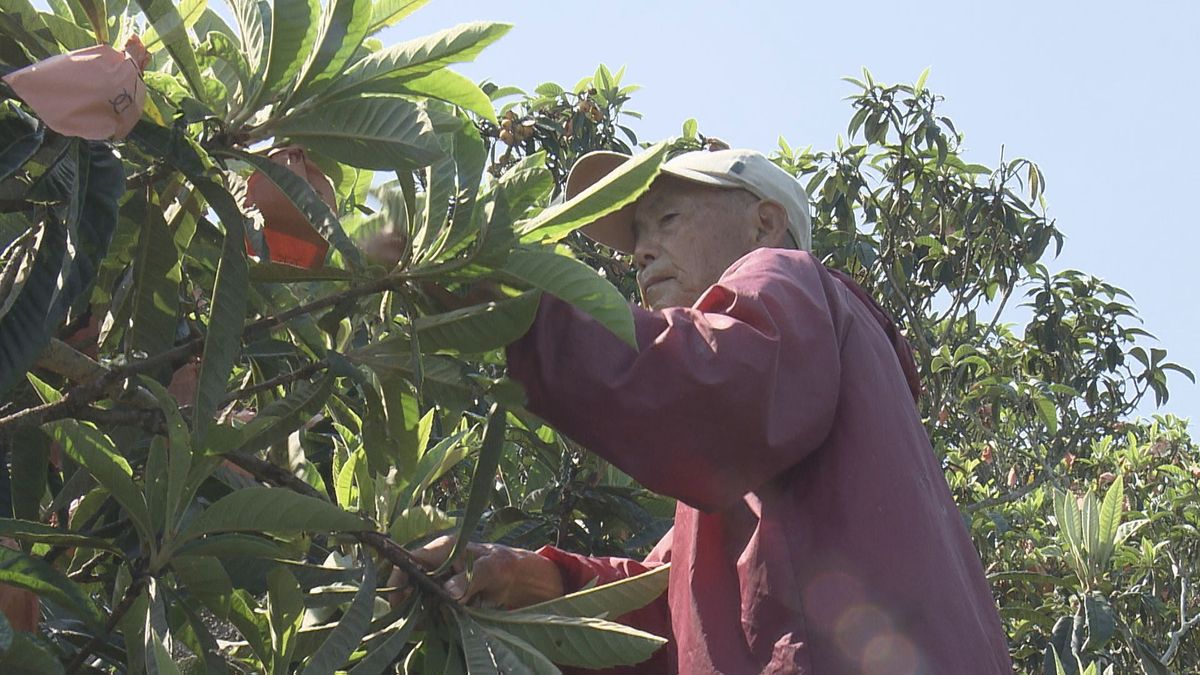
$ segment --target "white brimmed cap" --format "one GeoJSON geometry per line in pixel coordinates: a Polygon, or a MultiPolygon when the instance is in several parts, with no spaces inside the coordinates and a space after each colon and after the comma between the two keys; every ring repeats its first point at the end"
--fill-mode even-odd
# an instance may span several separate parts
{"type": "MultiPolygon", "coordinates": [[[[778,203],[787,212],[789,233],[800,250],[811,250],[811,225],[808,196],[798,181],[759,152],[742,148],[716,151],[700,150],[680,154],[661,165],[661,172],[687,181],[719,188],[742,188],[760,198],[778,203]]],[[[629,159],[630,155],[606,151],[594,151],[583,156],[573,166],[568,176],[564,196],[569,200],[595,183],[629,159]]],[[[580,229],[589,238],[625,253],[632,253],[634,246],[633,214],[634,204],[630,204],[580,229]]]]}

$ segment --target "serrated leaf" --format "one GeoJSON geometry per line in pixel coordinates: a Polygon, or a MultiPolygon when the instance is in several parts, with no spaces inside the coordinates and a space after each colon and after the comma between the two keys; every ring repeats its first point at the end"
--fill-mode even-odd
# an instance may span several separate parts
{"type": "Polygon", "coordinates": [[[615,287],[590,267],[574,259],[545,250],[517,249],[511,251],[500,272],[505,276],[549,293],[587,313],[633,348],[637,348],[634,320],[628,301],[615,287]]]}
{"type": "Polygon", "coordinates": [[[474,81],[448,69],[442,69],[425,75],[413,78],[407,78],[395,84],[389,91],[394,93],[433,98],[458,106],[479,116],[493,123],[497,122],[491,100],[474,81]]]}
{"type": "Polygon", "coordinates": [[[589,668],[606,668],[623,665],[634,665],[647,659],[658,649],[667,643],[666,639],[620,624],[593,618],[530,614],[523,612],[504,612],[469,608],[465,611],[480,624],[511,634],[535,647],[555,664],[589,668]]]}
{"type": "Polygon", "coordinates": [[[349,100],[335,101],[323,104],[310,112],[289,117],[279,124],[278,133],[339,162],[353,166],[379,170],[400,170],[428,165],[439,157],[441,152],[436,140],[432,124],[417,104],[396,96],[373,95],[349,100]]]}
{"type": "Polygon", "coordinates": [[[668,148],[667,143],[660,143],[633,157],[572,199],[558,206],[546,209],[537,216],[518,226],[517,231],[523,244],[541,241],[558,241],[571,232],[633,202],[648,189],[658,174],[668,148]]]}
{"type": "Polygon", "coordinates": [[[154,532],[145,498],[133,480],[132,471],[127,461],[119,454],[111,440],[96,428],[73,420],[61,420],[44,426],[61,446],[66,454],[81,465],[106,489],[128,514],[143,541],[151,541],[154,532]]]}
{"type": "Polygon", "coordinates": [[[355,531],[370,529],[366,522],[326,501],[302,495],[285,488],[253,487],[237,490],[214,503],[193,520],[178,536],[177,541],[182,543],[211,532],[266,532],[283,534],[308,532],[355,531]]]}
{"type": "Polygon", "coordinates": [[[366,560],[363,566],[364,570],[363,578],[350,606],[342,616],[334,629],[308,661],[302,673],[306,675],[320,675],[340,670],[358,646],[370,627],[373,614],[376,584],[375,569],[370,560],[366,560]]]}
{"type": "Polygon", "coordinates": [[[435,34],[401,43],[371,54],[350,66],[326,92],[327,97],[344,97],[352,93],[388,91],[391,83],[398,80],[418,77],[434,72],[451,63],[471,61],[484,48],[505,34],[512,25],[490,22],[476,22],[462,24],[435,34]]]}
{"type": "Polygon", "coordinates": [[[398,22],[426,4],[429,0],[379,0],[373,3],[373,9],[367,33],[369,35],[398,22]]]}
{"type": "Polygon", "coordinates": [[[670,565],[666,564],[647,572],[610,583],[597,586],[523,608],[518,611],[547,615],[577,616],[613,619],[646,606],[661,596],[667,588],[670,565]]]}
{"type": "Polygon", "coordinates": [[[347,264],[356,269],[361,268],[363,263],[360,251],[343,230],[340,222],[328,205],[320,198],[309,183],[286,167],[276,163],[263,156],[237,151],[223,153],[244,161],[259,171],[284,194],[304,217],[306,221],[333,245],[341,253],[347,264]]]}
{"type": "Polygon", "coordinates": [[[175,5],[171,0],[137,0],[138,4],[175,62],[196,99],[203,102],[208,100],[204,83],[188,33],[184,19],[175,5]]]}
{"type": "Polygon", "coordinates": [[[313,49],[320,26],[320,3],[316,0],[272,0],[270,41],[269,45],[267,65],[262,84],[255,102],[269,99],[289,85],[298,73],[313,49]]]}
{"type": "Polygon", "coordinates": [[[414,325],[420,337],[422,351],[426,352],[449,351],[467,354],[487,352],[509,344],[524,335],[532,324],[541,292],[527,292],[517,297],[416,319],[414,325]]]}
{"type": "Polygon", "coordinates": [[[296,91],[298,99],[309,98],[319,93],[336,79],[361,44],[371,21],[373,4],[371,0],[332,0],[325,11],[316,45],[302,72],[296,91]]]}

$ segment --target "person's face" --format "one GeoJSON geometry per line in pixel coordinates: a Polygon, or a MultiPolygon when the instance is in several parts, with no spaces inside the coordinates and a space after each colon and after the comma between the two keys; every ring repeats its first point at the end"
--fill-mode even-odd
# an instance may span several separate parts
{"type": "Polygon", "coordinates": [[[667,176],[658,179],[636,204],[634,212],[635,243],[633,256],[644,304],[653,309],[691,306],[709,286],[716,282],[730,265],[751,250],[773,242],[764,240],[763,221],[760,205],[766,204],[783,212],[771,202],[762,202],[748,191],[707,187],[667,176]]]}

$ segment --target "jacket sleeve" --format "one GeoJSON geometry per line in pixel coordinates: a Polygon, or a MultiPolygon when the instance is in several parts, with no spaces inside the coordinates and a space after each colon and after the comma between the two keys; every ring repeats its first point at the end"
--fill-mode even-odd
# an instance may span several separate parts
{"type": "Polygon", "coordinates": [[[634,350],[586,315],[554,297],[544,297],[530,332],[508,347],[509,373],[526,387],[529,409],[656,492],[672,496],[704,512],[721,510],[794,465],[822,443],[832,426],[840,382],[840,347],[836,281],[808,253],[761,248],[740,259],[691,307],[653,312],[633,307],[639,347],[634,350]]]}

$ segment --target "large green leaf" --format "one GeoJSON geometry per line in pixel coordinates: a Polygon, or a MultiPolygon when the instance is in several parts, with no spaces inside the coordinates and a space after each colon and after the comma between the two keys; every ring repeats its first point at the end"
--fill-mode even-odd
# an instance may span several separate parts
{"type": "Polygon", "coordinates": [[[273,569],[268,575],[268,615],[272,647],[270,662],[270,675],[284,675],[290,671],[290,665],[302,619],[304,606],[302,592],[292,574],[283,565],[273,569]]]}
{"type": "Polygon", "coordinates": [[[389,92],[419,96],[424,96],[441,100],[462,108],[496,124],[495,110],[490,99],[474,81],[448,69],[442,69],[422,76],[405,79],[389,88],[389,92]]]}
{"type": "Polygon", "coordinates": [[[368,523],[328,502],[299,494],[287,488],[251,487],[237,490],[219,500],[207,508],[181,532],[177,540],[181,543],[209,533],[238,531],[281,533],[361,531],[370,528],[368,523]]]}
{"type": "Polygon", "coordinates": [[[62,663],[56,656],[43,646],[31,635],[24,633],[16,633],[13,638],[11,646],[0,653],[0,670],[9,675],[58,675],[65,672],[62,663]]]}
{"type": "Polygon", "coordinates": [[[60,420],[49,424],[45,427],[62,447],[65,453],[85,468],[113,497],[127,513],[143,540],[150,541],[154,532],[147,504],[143,494],[134,482],[129,464],[117,451],[111,440],[95,427],[72,420],[60,420]]]}
{"type": "Polygon", "coordinates": [[[179,304],[179,286],[182,280],[180,257],[175,247],[173,234],[158,203],[152,200],[145,211],[139,239],[137,256],[134,264],[135,280],[131,328],[127,334],[130,347],[150,357],[174,346],[177,329],[179,304]]]}
{"type": "Polygon", "coordinates": [[[157,399],[164,416],[168,432],[166,486],[164,493],[164,522],[169,531],[174,531],[177,524],[177,518],[186,508],[187,504],[183,503],[187,491],[186,486],[192,466],[192,448],[187,427],[181,415],[174,397],[160,384],[152,379],[143,377],[141,381],[142,385],[148,388],[157,399]]]}
{"type": "Polygon", "coordinates": [[[640,663],[648,658],[658,649],[667,643],[666,639],[623,625],[595,618],[531,614],[524,612],[505,612],[469,608],[465,611],[481,624],[509,633],[533,646],[556,664],[589,668],[606,668],[640,663]]]}
{"type": "Polygon", "coordinates": [[[244,427],[236,447],[228,451],[232,453],[240,453],[257,451],[284,439],[293,432],[298,429],[323,407],[331,394],[334,378],[332,374],[327,373],[314,383],[302,382],[296,384],[290,394],[265,406],[254,419],[244,427]]]}
{"type": "MultiPolygon", "coordinates": [[[[240,354],[240,341],[247,304],[249,284],[243,229],[237,229],[237,224],[226,222],[221,257],[218,265],[207,326],[208,332],[204,346],[193,414],[193,433],[196,445],[200,446],[227,390],[229,377],[240,354]]],[[[218,190],[227,197],[223,189],[213,186],[213,191],[218,190]]]]}
{"type": "Polygon", "coordinates": [[[504,449],[507,426],[507,410],[499,404],[494,404],[490,412],[479,453],[475,469],[472,475],[469,494],[460,521],[458,536],[450,554],[439,568],[439,572],[450,568],[453,563],[466,549],[484,511],[491,503],[494,489],[497,469],[504,449]]]}
{"type": "Polygon", "coordinates": [[[271,22],[272,26],[267,65],[258,100],[268,99],[288,86],[311,54],[320,26],[320,4],[318,0],[272,0],[271,22]]]}
{"type": "Polygon", "coordinates": [[[13,514],[16,518],[28,520],[38,520],[41,516],[40,506],[48,485],[48,470],[50,454],[50,438],[39,428],[30,427],[16,430],[12,434],[8,452],[13,514]]]}
{"type": "MultiPolygon", "coordinates": [[[[191,29],[203,15],[207,9],[207,0],[181,0],[177,10],[184,29],[191,29]]],[[[159,34],[155,24],[151,24],[141,35],[141,39],[146,50],[150,53],[158,51],[163,45],[163,41],[159,34]]],[[[169,31],[178,31],[178,26],[165,23],[164,27],[169,31]]]]}
{"type": "Polygon", "coordinates": [[[418,621],[421,610],[421,604],[413,597],[410,601],[410,609],[405,613],[405,617],[401,624],[391,626],[387,631],[388,637],[369,650],[365,657],[350,671],[350,675],[379,675],[384,672],[386,668],[392,664],[408,642],[410,636],[418,621]]]}
{"type": "Polygon", "coordinates": [[[41,560],[11,549],[0,547],[0,582],[29,590],[73,612],[95,630],[103,625],[101,613],[87,592],[61,572],[41,560]]]}
{"type": "Polygon", "coordinates": [[[105,257],[117,223],[118,201],[124,192],[125,180],[121,162],[106,144],[73,140],[36,188],[49,193],[36,197],[66,201],[64,206],[42,210],[44,220],[33,259],[22,262],[29,267],[15,297],[0,299],[0,394],[8,390],[31,367],[72,304],[92,283],[101,260],[105,257]]]}
{"type": "Polygon", "coordinates": [[[563,204],[548,209],[516,228],[522,242],[557,241],[576,229],[594,221],[603,216],[616,211],[633,202],[648,189],[658,174],[668,148],[667,143],[660,143],[629,160],[590,187],[563,204]]]}
{"type": "Polygon", "coordinates": [[[323,90],[334,81],[361,44],[371,21],[372,0],[332,0],[326,8],[316,48],[305,65],[296,90],[298,99],[309,98],[323,90]]]}
{"type": "Polygon", "coordinates": [[[254,90],[247,92],[245,103],[249,104],[263,82],[267,61],[271,29],[270,5],[254,0],[229,0],[238,29],[242,51],[250,73],[254,90]]]}
{"type": "Polygon", "coordinates": [[[527,292],[517,297],[470,307],[441,314],[421,317],[414,321],[421,343],[422,350],[427,352],[448,351],[463,353],[484,353],[504,346],[523,336],[532,324],[540,296],[540,292],[527,292]]]}
{"type": "Polygon", "coordinates": [[[454,615],[460,629],[461,644],[467,668],[468,675],[496,675],[512,673],[525,673],[528,669],[518,656],[505,644],[491,637],[484,628],[466,615],[454,615]]]}
{"type": "Polygon", "coordinates": [[[543,654],[527,642],[513,635],[502,630],[480,624],[477,624],[488,637],[492,645],[498,644],[506,648],[518,658],[523,668],[519,670],[509,670],[505,672],[528,672],[532,675],[561,675],[561,670],[543,654]]]}
{"type": "Polygon", "coordinates": [[[229,576],[221,562],[217,558],[194,556],[174,556],[171,562],[171,566],[178,580],[190,594],[199,600],[222,620],[226,620],[230,610],[230,599],[233,593],[233,586],[229,576]]]}
{"type": "Polygon", "coordinates": [[[198,100],[207,101],[205,86],[188,33],[185,21],[171,0],[136,0],[179,69],[193,94],[198,100]]]}
{"type": "Polygon", "coordinates": [[[670,565],[666,564],[641,574],[610,583],[579,591],[538,604],[526,607],[519,610],[535,614],[547,614],[614,619],[651,603],[663,594],[667,588],[670,565]]]}
{"type": "Polygon", "coordinates": [[[41,147],[44,137],[44,127],[35,119],[24,112],[12,101],[6,101],[0,109],[0,137],[4,145],[0,149],[0,181],[6,179],[25,163],[41,147]]]}
{"type": "Polygon", "coordinates": [[[373,9],[367,33],[369,35],[398,22],[427,3],[429,0],[378,0],[373,3],[373,9]]]}
{"type": "Polygon", "coordinates": [[[202,539],[192,540],[174,552],[173,559],[189,556],[219,558],[227,557],[284,559],[293,553],[283,545],[259,536],[235,533],[208,535],[202,539]]]}
{"type": "Polygon", "coordinates": [[[397,96],[371,95],[358,98],[325,103],[304,113],[291,116],[280,122],[277,129],[279,134],[339,162],[358,167],[380,170],[404,170],[428,165],[439,157],[441,152],[436,140],[432,124],[423,110],[411,101],[397,96]]]}
{"type": "Polygon", "coordinates": [[[93,537],[32,521],[6,518],[0,518],[0,536],[27,543],[43,543],[56,546],[90,548],[94,548],[122,555],[122,551],[109,540],[93,537]]]}
{"type": "Polygon", "coordinates": [[[389,91],[391,81],[413,78],[434,72],[451,63],[471,61],[485,47],[501,37],[512,27],[508,24],[485,22],[473,22],[459,25],[432,35],[401,43],[379,51],[364,58],[350,66],[327,91],[325,95],[342,97],[354,93],[389,91]]]}
{"type": "Polygon", "coordinates": [[[616,288],[590,267],[574,259],[545,250],[516,249],[511,251],[501,271],[504,276],[545,291],[575,306],[591,316],[632,347],[637,348],[633,316],[628,302],[616,288]]]}
{"type": "Polygon", "coordinates": [[[235,151],[227,154],[246,162],[266,176],[296,207],[308,223],[318,231],[340,252],[347,263],[354,268],[361,268],[363,264],[360,252],[344,231],[337,217],[330,208],[316,193],[309,183],[286,167],[276,163],[263,156],[235,151]]]}
{"type": "Polygon", "coordinates": [[[364,570],[363,578],[350,606],[344,613],[331,633],[307,662],[302,675],[320,675],[338,670],[344,665],[360,643],[370,627],[373,615],[376,583],[374,564],[368,559],[363,566],[364,570]]]}
{"type": "Polygon", "coordinates": [[[1099,531],[1098,535],[1100,546],[1096,554],[1098,561],[1102,568],[1107,565],[1117,545],[1117,533],[1121,522],[1124,499],[1123,476],[1118,476],[1106,493],[1099,513],[1099,531]]]}
{"type": "Polygon", "coordinates": [[[454,526],[455,520],[437,508],[426,504],[422,504],[403,509],[399,515],[394,519],[389,529],[389,536],[397,542],[403,545],[408,545],[435,533],[443,532],[454,526]]]}

